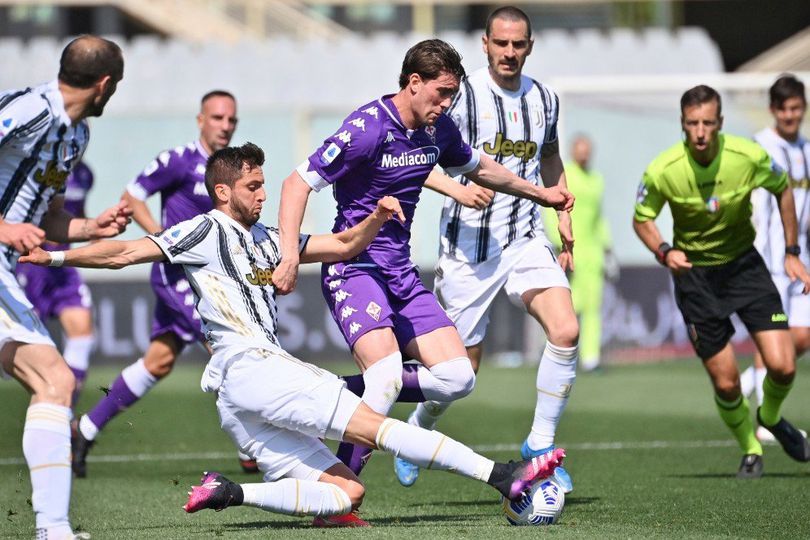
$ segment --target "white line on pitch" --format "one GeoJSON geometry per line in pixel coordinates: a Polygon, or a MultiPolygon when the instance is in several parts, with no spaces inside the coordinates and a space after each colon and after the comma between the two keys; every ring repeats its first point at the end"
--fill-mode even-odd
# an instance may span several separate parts
{"type": "MultiPolygon", "coordinates": [[[[648,441],[626,442],[596,442],[576,443],[562,446],[571,451],[637,450],[706,448],[735,446],[737,442],[730,440],[689,441],[648,441]]],[[[231,452],[200,452],[178,453],[145,453],[122,455],[94,455],[88,456],[88,461],[95,463],[113,463],[166,461],[210,460],[231,459],[236,456],[236,451],[231,452]]],[[[504,451],[517,452],[521,449],[519,444],[491,444],[489,445],[476,445],[471,447],[478,452],[493,452],[504,451]]],[[[24,465],[26,461],[21,457],[0,458],[0,466],[9,466],[24,465]]]]}

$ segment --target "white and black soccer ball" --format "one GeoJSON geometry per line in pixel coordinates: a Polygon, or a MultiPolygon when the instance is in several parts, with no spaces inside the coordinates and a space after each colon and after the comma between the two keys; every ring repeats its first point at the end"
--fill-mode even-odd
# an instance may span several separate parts
{"type": "Polygon", "coordinates": [[[563,490],[555,483],[549,479],[543,479],[533,484],[528,493],[521,499],[514,502],[504,498],[502,502],[502,509],[507,520],[511,525],[520,526],[534,526],[551,525],[557,523],[563,511],[565,499],[563,490]]]}

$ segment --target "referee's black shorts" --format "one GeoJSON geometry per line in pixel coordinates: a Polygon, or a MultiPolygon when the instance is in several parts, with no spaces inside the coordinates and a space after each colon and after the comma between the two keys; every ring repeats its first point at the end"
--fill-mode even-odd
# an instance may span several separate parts
{"type": "Polygon", "coordinates": [[[736,312],[750,333],[766,330],[788,329],[788,323],[779,294],[764,262],[756,249],[752,249],[727,264],[708,266],[693,266],[690,270],[679,275],[673,275],[676,301],[686,324],[690,339],[697,354],[703,360],[710,358],[724,348],[735,332],[729,316],[736,312]]]}

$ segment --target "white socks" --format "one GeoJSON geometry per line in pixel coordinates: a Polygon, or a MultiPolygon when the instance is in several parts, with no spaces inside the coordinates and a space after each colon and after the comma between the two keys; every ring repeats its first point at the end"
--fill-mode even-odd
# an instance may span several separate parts
{"type": "Polygon", "coordinates": [[[143,358],[139,358],[136,362],[127,367],[121,372],[121,376],[129,389],[136,397],[141,397],[149,391],[157,383],[158,379],[154,376],[146,369],[143,358]]]}
{"type": "Polygon", "coordinates": [[[429,430],[433,430],[440,416],[445,412],[452,402],[427,401],[419,403],[408,419],[408,423],[429,430]]]}
{"type": "Polygon", "coordinates": [[[23,451],[30,473],[32,488],[32,504],[35,515],[36,527],[70,531],[68,515],[72,474],[71,469],[70,422],[72,415],[69,408],[49,403],[38,403],[30,406],[27,411],[23,434],[23,451]]]}
{"type": "Polygon", "coordinates": [[[93,335],[70,338],[66,338],[63,352],[63,356],[67,364],[72,368],[84,371],[87,371],[89,364],[89,360],[95,341],[93,335]]]}
{"type": "Polygon", "coordinates": [[[417,371],[418,382],[424,396],[428,400],[447,402],[462,398],[472,392],[475,384],[475,373],[469,360],[466,356],[452,359],[435,365],[430,369],[420,365],[417,371]]]}
{"type": "Polygon", "coordinates": [[[423,468],[451,471],[466,477],[487,481],[492,473],[494,462],[475,453],[471,449],[439,432],[426,430],[391,418],[386,418],[381,425],[375,439],[379,448],[423,468]]]}
{"type": "Polygon", "coordinates": [[[381,359],[364,371],[363,376],[365,387],[362,399],[371,409],[380,414],[387,415],[399,395],[402,385],[402,357],[400,352],[395,352],[381,359]]]}
{"type": "Polygon", "coordinates": [[[750,366],[740,375],[740,379],[742,394],[747,397],[749,397],[756,392],[757,403],[761,405],[764,394],[763,393],[763,383],[767,372],[767,368],[755,368],[754,366],[750,366]]]}
{"type": "Polygon", "coordinates": [[[576,367],[578,352],[577,347],[560,347],[547,342],[538,370],[536,382],[537,398],[534,418],[530,433],[527,439],[530,448],[537,450],[545,448],[553,444],[557,426],[561,416],[567,404],[570,392],[576,377],[576,367]]]}
{"type": "Polygon", "coordinates": [[[273,482],[261,483],[241,484],[244,497],[242,504],[260,508],[264,510],[289,515],[311,515],[320,516],[341,515],[350,512],[352,508],[352,504],[348,494],[336,485],[330,483],[290,478],[286,478],[273,482]]]}

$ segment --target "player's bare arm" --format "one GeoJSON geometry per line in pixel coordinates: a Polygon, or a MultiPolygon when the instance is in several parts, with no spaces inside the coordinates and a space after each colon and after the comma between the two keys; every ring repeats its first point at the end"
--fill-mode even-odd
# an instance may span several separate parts
{"type": "Polygon", "coordinates": [[[689,270],[692,266],[685,253],[681,250],[671,248],[666,251],[663,256],[659,256],[659,248],[665,243],[659,231],[653,220],[641,221],[633,219],[633,228],[637,235],[649,250],[659,258],[659,262],[668,268],[674,273],[678,274],[689,270]]]}
{"type": "MultiPolygon", "coordinates": [[[[795,208],[795,203],[792,189],[789,186],[780,193],[776,195],[781,219],[783,225],[785,244],[787,246],[795,246],[798,242],[798,227],[795,208]]],[[[785,271],[792,281],[801,280],[804,285],[803,290],[804,295],[810,293],[810,276],[800,259],[797,255],[786,253],[784,263],[785,271]]]]}
{"type": "Polygon", "coordinates": [[[431,172],[426,181],[424,186],[433,191],[452,198],[460,204],[466,207],[482,210],[489,205],[495,193],[492,190],[481,187],[474,183],[469,184],[465,186],[457,182],[439,170],[435,168],[431,172]]]}
{"type": "Polygon", "coordinates": [[[349,229],[333,234],[312,236],[300,256],[300,263],[319,262],[335,262],[349,259],[357,255],[371,243],[383,225],[391,219],[397,219],[404,224],[405,217],[398,200],[394,197],[387,196],[380,199],[375,210],[359,224],[349,229]]]}
{"type": "Polygon", "coordinates": [[[503,166],[487,156],[482,154],[478,166],[472,171],[465,175],[479,185],[497,191],[529,199],[543,206],[552,207],[558,210],[567,211],[573,208],[574,196],[566,189],[558,185],[551,187],[537,187],[516,175],[503,166]]]}
{"type": "Polygon", "coordinates": [[[137,224],[148,234],[156,234],[162,231],[162,227],[154,218],[145,201],[138,199],[128,192],[125,192],[122,196],[121,200],[125,202],[132,210],[132,217],[137,224]]]}
{"type": "MultiPolygon", "coordinates": [[[[146,237],[136,240],[125,241],[105,240],[77,248],[64,251],[64,259],[61,265],[78,267],[119,269],[136,264],[166,260],[165,255],[155,242],[146,237]]],[[[54,252],[50,252],[37,247],[19,258],[19,263],[29,263],[41,266],[47,266],[52,265],[54,252]]]]}
{"type": "Polygon", "coordinates": [[[45,232],[40,228],[30,223],[8,223],[0,217],[0,243],[11,247],[18,252],[25,252],[41,245],[45,238],[45,232]]]}
{"type": "Polygon", "coordinates": [[[121,202],[106,210],[94,218],[78,218],[64,209],[64,197],[55,197],[50,204],[41,224],[42,228],[48,240],[56,242],[70,242],[91,240],[114,237],[123,232],[130,220],[132,210],[126,203],[121,202]]]}
{"type": "Polygon", "coordinates": [[[296,285],[299,261],[299,249],[298,242],[301,226],[309,195],[312,189],[301,177],[298,172],[294,171],[283,181],[279,209],[279,224],[281,248],[283,255],[281,262],[273,273],[272,280],[277,292],[281,294],[287,294],[293,291],[296,285]]]}
{"type": "MultiPolygon", "coordinates": [[[[541,149],[540,168],[540,173],[544,186],[548,187],[559,186],[564,189],[568,189],[563,163],[559,153],[559,144],[556,140],[554,143],[544,144],[541,149]]],[[[562,245],[562,249],[558,261],[564,270],[574,270],[573,252],[574,244],[574,239],[570,212],[558,212],[558,229],[562,245]]]]}

